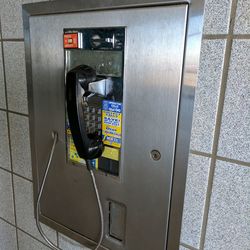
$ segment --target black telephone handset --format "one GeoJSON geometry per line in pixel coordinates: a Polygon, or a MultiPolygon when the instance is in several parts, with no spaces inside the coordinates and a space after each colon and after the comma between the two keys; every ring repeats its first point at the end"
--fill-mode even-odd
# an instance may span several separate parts
{"type": "Polygon", "coordinates": [[[66,96],[68,120],[73,140],[79,156],[87,161],[97,158],[101,156],[104,149],[101,132],[101,114],[102,102],[104,98],[101,94],[95,93],[91,86],[95,86],[96,83],[103,81],[105,81],[105,78],[101,79],[101,80],[97,78],[96,73],[94,69],[86,65],[80,65],[73,69],[68,72],[66,76],[66,96]]]}

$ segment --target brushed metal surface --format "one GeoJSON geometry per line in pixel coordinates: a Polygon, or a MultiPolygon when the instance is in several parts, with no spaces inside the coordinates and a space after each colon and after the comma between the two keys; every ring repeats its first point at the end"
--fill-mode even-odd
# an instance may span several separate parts
{"type": "Polygon", "coordinates": [[[78,0],[71,1],[65,0],[58,0],[51,2],[42,2],[34,4],[25,4],[24,7],[25,12],[32,16],[37,15],[43,15],[65,13],[80,12],[84,12],[96,10],[101,11],[99,10],[116,9],[134,8],[150,6],[160,6],[174,4],[180,4],[184,3],[189,4],[192,2],[200,1],[202,2],[205,0],[159,0],[155,1],[149,0],[96,0],[92,1],[78,0]]]}
{"type": "Polygon", "coordinates": [[[65,119],[64,98],[64,65],[62,37],[62,28],[79,27],[105,27],[122,26],[126,27],[126,38],[124,76],[124,96],[123,145],[121,157],[121,182],[116,181],[109,177],[97,173],[97,181],[105,211],[106,225],[108,217],[107,200],[111,199],[125,205],[127,209],[126,236],[125,246],[117,245],[108,239],[103,240],[104,245],[113,249],[164,249],[165,245],[174,155],[178,108],[183,59],[187,5],[138,9],[134,10],[108,11],[79,14],[70,14],[31,18],[30,24],[34,105],[37,166],[40,177],[44,170],[44,161],[47,157],[51,131],[55,130],[59,132],[60,142],[57,147],[54,159],[41,207],[44,215],[84,235],[88,238],[96,240],[100,228],[97,206],[89,174],[85,168],[77,168],[66,163],[64,124],[65,119]],[[150,153],[153,148],[160,151],[162,155],[161,160],[157,162],[151,160],[150,153]]]}
{"type": "Polygon", "coordinates": [[[184,64],[182,86],[180,97],[180,105],[178,119],[178,127],[177,132],[175,156],[174,169],[172,183],[172,187],[171,206],[169,218],[167,249],[179,249],[178,243],[180,242],[180,234],[182,218],[181,214],[182,214],[184,202],[186,176],[187,170],[190,140],[192,123],[192,117],[194,100],[194,96],[198,73],[201,43],[203,24],[203,20],[204,0],[192,1],[189,7],[187,32],[184,64]]]}
{"type": "MultiPolygon", "coordinates": [[[[50,10],[43,4],[25,6],[24,15],[24,27],[27,70],[33,168],[34,184],[34,197],[36,197],[38,184],[37,175],[41,176],[44,169],[44,161],[48,154],[47,149],[50,142],[49,134],[52,128],[60,131],[60,144],[54,164],[54,170],[51,174],[46,196],[42,208],[43,215],[42,220],[56,229],[89,246],[93,242],[85,237],[96,239],[98,231],[98,214],[93,191],[87,171],[83,169],[70,166],[65,164],[64,113],[64,88],[62,32],[63,28],[74,27],[126,26],[130,39],[126,45],[125,66],[125,101],[129,115],[124,117],[126,142],[123,149],[122,177],[120,181],[98,174],[98,181],[105,210],[108,211],[108,203],[105,199],[111,199],[125,204],[129,210],[129,214],[125,245],[117,245],[109,239],[105,240],[104,245],[112,249],[164,249],[168,222],[168,212],[170,207],[171,218],[169,224],[168,249],[178,249],[184,192],[193,98],[193,91],[196,80],[200,45],[202,19],[203,1],[191,1],[189,13],[188,32],[184,73],[182,69],[185,32],[186,6],[145,9],[97,12],[80,14],[37,17],[32,15],[54,13],[56,9],[62,12],[57,1],[50,10]],[[153,162],[149,155],[152,149],[158,149],[163,156],[158,162],[153,162]],[[173,168],[179,100],[181,98],[175,160],[175,172],[173,168]],[[144,44],[150,41],[149,49],[136,48],[134,41],[144,44]],[[160,131],[165,130],[160,135],[148,125],[144,126],[146,119],[160,131]],[[144,77],[135,72],[145,69],[146,73],[144,77]],[[128,62],[133,57],[133,66],[129,67],[128,62]],[[183,89],[179,92],[183,73],[183,89]],[[159,66],[163,68],[158,77],[157,71],[159,66]],[[147,40],[139,40],[147,33],[147,40]],[[81,236],[72,230],[78,231],[86,236],[81,236]],[[171,187],[173,193],[170,206],[170,199],[171,187]],[[156,31],[159,39],[153,39],[156,31]],[[157,122],[161,109],[163,114],[157,122]],[[134,31],[139,31],[139,36],[135,36],[134,31]],[[149,142],[147,146],[139,142],[149,142]],[[145,59],[138,57],[139,52],[145,59]],[[133,81],[145,81],[146,84],[133,81]],[[160,45],[158,50],[153,46],[160,45]],[[137,55],[133,55],[134,48],[137,55]],[[149,138],[144,137],[145,132],[149,138]],[[144,107],[150,112],[145,112],[144,107]],[[164,105],[159,108],[158,104],[164,105]],[[137,98],[137,102],[132,99],[137,98]],[[172,173],[174,178],[172,182],[172,173]],[[139,117],[138,121],[134,120],[139,117]]],[[[138,1],[142,5],[157,5],[158,2],[138,1]]],[[[108,7],[120,8],[122,1],[117,1],[108,7]]],[[[95,1],[92,7],[102,9],[99,2],[95,1]]],[[[79,11],[77,4],[73,5],[75,11],[79,11]]],[[[159,5],[168,3],[173,1],[162,1],[159,5]]],[[[104,4],[108,9],[107,1],[103,1],[104,4]]]]}

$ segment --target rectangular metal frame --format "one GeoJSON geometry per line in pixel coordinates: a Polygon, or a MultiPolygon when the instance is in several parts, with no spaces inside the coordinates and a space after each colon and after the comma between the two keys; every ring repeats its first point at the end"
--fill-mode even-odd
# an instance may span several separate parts
{"type": "MultiPolygon", "coordinates": [[[[168,234],[167,243],[167,249],[174,250],[179,248],[180,236],[186,177],[192,119],[192,115],[194,96],[194,91],[197,79],[197,74],[199,62],[200,46],[202,34],[202,24],[204,4],[204,0],[192,0],[188,1],[168,0],[153,1],[151,0],[104,0],[86,1],[76,0],[74,1],[55,1],[24,5],[23,10],[24,34],[25,44],[27,77],[29,104],[30,128],[32,159],[33,166],[36,161],[34,147],[35,143],[33,125],[34,119],[32,93],[32,78],[31,55],[31,47],[29,25],[29,18],[33,16],[80,12],[107,10],[116,9],[124,9],[149,6],[160,6],[174,4],[186,3],[189,5],[188,18],[188,25],[187,29],[184,66],[178,119],[178,126],[175,153],[174,169],[172,186],[171,205],[169,216],[168,234]]],[[[81,236],[65,228],[48,218],[42,216],[40,219],[45,223],[57,230],[77,240],[85,243],[81,236]]],[[[38,184],[34,178],[34,200],[36,200],[38,188],[38,184]]],[[[37,176],[37,170],[33,169],[33,176],[37,176]]]]}

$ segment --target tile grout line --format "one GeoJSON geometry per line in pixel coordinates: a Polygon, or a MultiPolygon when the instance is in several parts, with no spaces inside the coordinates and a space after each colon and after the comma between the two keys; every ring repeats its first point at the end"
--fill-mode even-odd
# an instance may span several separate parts
{"type": "MultiPolygon", "coordinates": [[[[207,184],[208,182],[205,201],[204,213],[202,223],[201,236],[200,245],[200,249],[203,250],[204,248],[206,232],[207,226],[209,209],[211,198],[213,182],[215,171],[216,159],[216,155],[218,147],[219,139],[220,128],[223,108],[224,104],[226,86],[226,82],[222,79],[221,83],[219,99],[218,107],[217,109],[216,122],[214,134],[214,139],[211,157],[211,161],[209,170],[209,174],[207,184]]],[[[227,54],[230,53],[230,47],[231,42],[227,39],[226,45],[224,61],[225,63],[225,61],[229,62],[229,58],[227,58],[227,54]]],[[[227,74],[226,70],[227,66],[224,62],[223,71],[224,71],[223,75],[227,74]]],[[[222,77],[225,79],[226,77],[227,76],[222,77]]]]}
{"type": "Polygon", "coordinates": [[[56,233],[56,237],[57,241],[56,241],[58,249],[59,247],[59,234],[57,230],[56,233]]]}
{"type": "Polygon", "coordinates": [[[237,0],[232,0],[230,18],[229,30],[227,38],[225,51],[224,56],[223,72],[222,75],[220,91],[218,106],[217,110],[215,127],[213,144],[211,160],[209,174],[208,179],[208,183],[205,202],[204,212],[201,231],[200,245],[199,250],[203,250],[205,245],[205,240],[207,229],[208,218],[212,192],[217,157],[217,152],[219,144],[219,139],[222,120],[224,104],[227,84],[230,64],[232,45],[234,36],[233,35],[234,24],[236,12],[237,4],[237,0]]]}
{"type": "MultiPolygon", "coordinates": [[[[11,146],[10,129],[10,122],[8,110],[8,101],[7,84],[6,73],[5,64],[4,49],[3,42],[1,42],[2,61],[3,67],[3,72],[5,91],[6,107],[7,113],[6,111],[7,122],[8,138],[9,146],[9,150],[10,164],[11,170],[13,173],[13,167],[12,150],[11,146]]],[[[13,174],[11,174],[12,190],[13,208],[15,225],[17,226],[16,203],[15,199],[14,184],[14,178],[13,174]]],[[[17,250],[19,250],[18,232],[16,227],[16,236],[17,250]]],[[[0,35],[2,41],[2,29],[1,16],[0,19],[0,35]]]]}
{"type": "Polygon", "coordinates": [[[212,154],[199,151],[195,150],[190,150],[189,153],[200,156],[211,158],[212,156],[212,154]]]}
{"type": "Polygon", "coordinates": [[[202,38],[204,39],[202,40],[209,40],[226,39],[230,38],[237,39],[250,39],[250,34],[215,34],[217,35],[213,34],[214,35],[207,34],[203,34],[202,38]]]}
{"type": "Polygon", "coordinates": [[[12,226],[16,228],[16,226],[15,225],[4,218],[0,216],[0,220],[1,220],[12,226]]]}
{"type": "Polygon", "coordinates": [[[212,154],[199,151],[194,150],[190,150],[189,154],[190,153],[198,156],[201,156],[209,158],[215,157],[217,161],[218,160],[226,162],[240,165],[248,167],[250,167],[250,162],[242,161],[226,157],[216,155],[212,155],[212,154]]]}
{"type": "Polygon", "coordinates": [[[32,183],[34,182],[32,180],[25,177],[12,171],[7,169],[0,166],[0,170],[2,170],[14,175],[23,179],[32,183]]]}
{"type": "Polygon", "coordinates": [[[180,246],[182,246],[190,250],[199,250],[189,245],[182,242],[181,241],[180,246]]]}
{"type": "Polygon", "coordinates": [[[22,41],[23,43],[24,39],[22,38],[4,38],[0,39],[0,41],[2,41],[7,42],[5,41],[9,42],[13,42],[22,41]]]}
{"type": "Polygon", "coordinates": [[[0,221],[1,220],[8,224],[12,226],[18,230],[26,234],[30,237],[46,246],[47,247],[51,249],[51,248],[42,241],[38,239],[34,236],[27,232],[23,229],[16,226],[4,218],[0,217],[0,221]]]}
{"type": "Polygon", "coordinates": [[[10,110],[7,110],[7,107],[6,109],[0,108],[0,111],[8,112],[14,114],[22,116],[29,117],[29,115],[27,114],[14,111],[10,110]]]}
{"type": "Polygon", "coordinates": [[[211,40],[222,39],[226,39],[230,36],[227,34],[203,34],[202,39],[205,40],[203,39],[207,40],[211,40]]]}
{"type": "Polygon", "coordinates": [[[33,181],[19,174],[18,174],[11,170],[9,170],[0,166],[0,170],[2,170],[14,175],[15,175],[23,179],[32,183],[33,183],[33,181]]]}
{"type": "Polygon", "coordinates": [[[21,228],[17,227],[17,231],[18,230],[26,234],[35,240],[42,244],[50,249],[53,249],[51,247],[47,245],[43,242],[35,237],[29,233],[25,231],[21,228]]]}
{"type": "Polygon", "coordinates": [[[220,156],[216,156],[216,159],[222,161],[235,164],[240,165],[247,167],[250,167],[250,162],[246,162],[238,160],[236,160],[220,156]]]}
{"type": "Polygon", "coordinates": [[[250,39],[250,34],[234,34],[233,37],[235,39],[250,39]]]}

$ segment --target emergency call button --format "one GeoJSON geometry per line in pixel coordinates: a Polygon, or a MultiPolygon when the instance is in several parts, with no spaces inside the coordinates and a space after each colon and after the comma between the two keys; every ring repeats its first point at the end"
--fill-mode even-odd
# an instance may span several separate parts
{"type": "Polygon", "coordinates": [[[69,34],[64,34],[64,48],[78,48],[78,33],[67,33],[69,34]]]}

